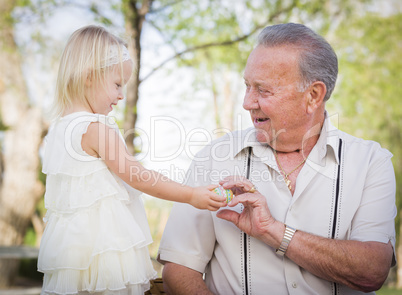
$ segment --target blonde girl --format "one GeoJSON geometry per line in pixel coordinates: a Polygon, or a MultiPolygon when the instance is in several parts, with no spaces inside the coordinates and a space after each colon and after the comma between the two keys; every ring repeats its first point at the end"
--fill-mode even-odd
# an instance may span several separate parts
{"type": "Polygon", "coordinates": [[[115,122],[107,115],[118,102],[123,99],[123,88],[131,76],[133,65],[125,43],[99,26],[88,26],[78,30],[72,34],[62,54],[57,81],[55,106],[58,118],[50,129],[46,139],[43,170],[47,175],[45,202],[47,213],[45,217],[47,224],[41,243],[37,269],[44,273],[42,294],[142,294],[149,289],[149,282],[156,274],[150,262],[147,246],[152,242],[146,217],[139,191],[167,200],[187,203],[197,208],[215,211],[226,204],[225,199],[212,192],[213,186],[194,188],[178,184],[155,172],[146,169],[128,153],[122,136],[115,122]]]}

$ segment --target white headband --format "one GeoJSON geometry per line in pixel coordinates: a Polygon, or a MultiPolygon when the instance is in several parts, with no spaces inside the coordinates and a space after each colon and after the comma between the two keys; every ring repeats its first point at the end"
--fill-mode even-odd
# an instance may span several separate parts
{"type": "Polygon", "coordinates": [[[124,62],[131,59],[128,49],[123,45],[115,45],[115,44],[110,46],[108,58],[105,60],[103,68],[118,64],[121,62],[123,63],[124,62]],[[120,55],[119,52],[119,46],[120,48],[120,55]]]}

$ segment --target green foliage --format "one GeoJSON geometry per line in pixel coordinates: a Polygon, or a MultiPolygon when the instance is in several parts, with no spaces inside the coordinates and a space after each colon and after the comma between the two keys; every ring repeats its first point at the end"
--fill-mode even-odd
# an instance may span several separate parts
{"type": "Polygon", "coordinates": [[[32,5],[32,1],[28,0],[17,0],[16,2],[16,6],[28,6],[32,5]]]}
{"type": "Polygon", "coordinates": [[[95,15],[95,20],[100,23],[105,25],[108,26],[112,25],[113,23],[111,19],[104,16],[99,9],[99,8],[95,3],[91,3],[90,8],[89,8],[91,12],[95,15]]]}
{"type": "Polygon", "coordinates": [[[4,124],[2,119],[0,116],[0,132],[2,131],[6,131],[10,128],[4,124]]]}
{"type": "Polygon", "coordinates": [[[402,291],[397,289],[386,287],[381,288],[380,290],[376,291],[376,294],[379,295],[401,295],[402,293],[402,291]]]}
{"type": "MultiPolygon", "coordinates": [[[[176,54],[178,66],[196,69],[196,75],[194,89],[206,89],[210,90],[215,109],[225,106],[223,101],[227,101],[228,96],[232,96],[232,102],[236,105],[234,93],[228,93],[227,89],[235,88],[227,81],[228,73],[242,73],[249,54],[255,45],[258,32],[267,25],[291,21],[304,23],[324,34],[332,30],[336,20],[346,19],[350,17],[355,6],[370,0],[353,1],[349,0],[291,0],[287,1],[279,0],[248,0],[240,1],[218,0],[195,0],[177,1],[170,5],[166,1],[155,1],[153,9],[147,16],[147,20],[163,36],[165,43],[170,45],[176,54]]],[[[221,127],[218,112],[214,112],[218,115],[215,119],[217,127],[221,127]]],[[[228,117],[227,112],[224,116],[228,117]]]]}
{"type": "Polygon", "coordinates": [[[31,246],[35,246],[36,244],[36,234],[33,228],[31,227],[29,227],[25,235],[23,244],[26,245],[31,246]]]}
{"type": "MultiPolygon", "coordinates": [[[[4,38],[4,32],[11,28],[14,23],[14,19],[12,15],[13,10],[15,6],[15,5],[12,0],[4,3],[2,3],[2,7],[0,7],[0,33],[3,38],[4,38]]],[[[5,43],[0,40],[0,44],[5,43]]]]}
{"type": "MultiPolygon", "coordinates": [[[[402,60],[400,56],[402,49],[402,39],[400,33],[402,29],[402,14],[398,13],[388,17],[370,14],[362,18],[354,18],[342,24],[337,31],[337,37],[336,50],[339,56],[340,76],[336,91],[330,101],[331,108],[340,112],[340,128],[351,134],[380,142],[382,146],[388,149],[394,154],[393,161],[397,183],[397,207],[400,212],[402,208],[402,110],[400,100],[401,95],[402,67],[402,60]]],[[[395,229],[399,230],[400,219],[398,214],[395,229]]]]}
{"type": "MultiPolygon", "coordinates": [[[[179,65],[191,66],[198,68],[208,65],[209,60],[217,61],[221,64],[231,64],[240,69],[244,64],[246,57],[239,48],[239,46],[246,46],[237,42],[232,42],[238,37],[248,33],[247,28],[242,28],[242,22],[238,13],[234,8],[240,5],[234,5],[225,1],[208,0],[204,1],[182,1],[168,7],[157,13],[151,13],[147,19],[152,25],[160,31],[166,41],[177,52],[187,50],[187,54],[181,56],[181,61],[179,65]],[[188,49],[196,49],[198,50],[188,50],[188,49]]],[[[250,51],[250,46],[244,51],[250,51]]]]}
{"type": "Polygon", "coordinates": [[[371,15],[362,19],[358,19],[351,23],[344,24],[339,30],[339,40],[337,44],[340,61],[340,77],[339,90],[336,99],[341,101],[343,110],[348,117],[359,115],[360,119],[355,121],[360,123],[357,127],[362,128],[368,124],[373,127],[371,135],[388,136],[387,133],[378,134],[377,129],[383,129],[390,124],[401,122],[402,108],[395,107],[399,104],[399,99],[402,74],[401,70],[402,62],[400,55],[402,48],[402,41],[400,34],[402,27],[402,15],[398,14],[387,18],[371,15]]]}
{"type": "Polygon", "coordinates": [[[394,163],[402,173],[402,164],[401,159],[402,153],[401,146],[402,140],[401,136],[402,128],[402,110],[400,103],[402,72],[402,60],[400,56],[402,49],[402,41],[400,34],[402,27],[402,13],[386,18],[375,15],[369,15],[361,19],[357,19],[350,23],[346,23],[339,28],[338,42],[337,44],[339,56],[340,74],[340,79],[334,99],[340,104],[341,114],[341,120],[345,120],[342,126],[348,132],[361,134],[368,138],[377,140],[399,156],[398,162],[394,163]]]}

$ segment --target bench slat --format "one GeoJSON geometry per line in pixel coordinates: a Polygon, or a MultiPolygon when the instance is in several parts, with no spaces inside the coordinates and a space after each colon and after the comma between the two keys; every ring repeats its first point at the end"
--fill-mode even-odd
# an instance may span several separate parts
{"type": "Polygon", "coordinates": [[[2,290],[0,288],[0,295],[39,295],[41,292],[41,288],[37,287],[35,288],[18,289],[2,290]]]}
{"type": "Polygon", "coordinates": [[[37,258],[39,253],[39,249],[37,248],[26,246],[0,246],[0,259],[11,259],[32,258],[37,258]]]}

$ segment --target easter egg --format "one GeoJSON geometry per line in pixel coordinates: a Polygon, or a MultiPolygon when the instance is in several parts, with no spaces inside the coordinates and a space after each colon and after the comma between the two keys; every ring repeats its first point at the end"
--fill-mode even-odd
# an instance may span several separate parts
{"type": "Polygon", "coordinates": [[[225,189],[221,186],[218,187],[213,190],[216,194],[226,197],[226,202],[228,203],[232,200],[234,196],[232,191],[229,189],[225,189]]]}

